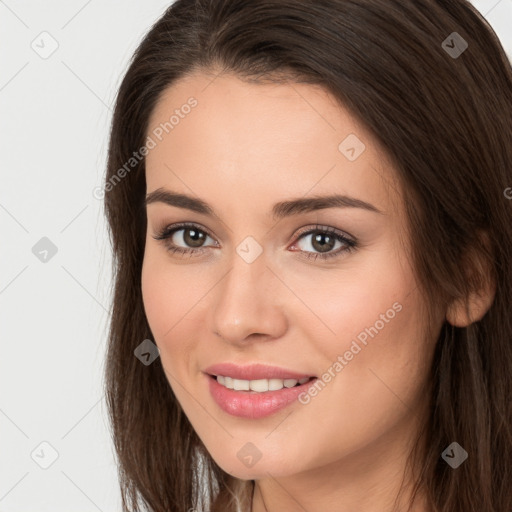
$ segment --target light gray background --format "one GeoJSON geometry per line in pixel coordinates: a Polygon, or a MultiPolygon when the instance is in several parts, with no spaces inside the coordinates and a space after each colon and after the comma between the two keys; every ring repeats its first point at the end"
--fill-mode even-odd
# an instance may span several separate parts
{"type": "MultiPolygon", "coordinates": [[[[0,118],[1,178],[0,201],[1,243],[0,304],[2,332],[0,360],[0,512],[104,512],[121,510],[117,476],[103,399],[102,374],[105,349],[111,261],[101,202],[93,197],[93,189],[102,183],[113,99],[127,63],[144,34],[172,1],[112,0],[34,1],[0,0],[0,118]],[[33,246],[43,237],[48,237],[58,250],[43,263],[32,251],[33,246]],[[52,49],[52,44],[59,46],[49,58],[39,56],[52,49]],[[46,470],[39,467],[53,461],[54,449],[59,456],[46,470]]],[[[500,37],[507,52],[512,57],[512,0],[475,0],[475,5],[484,13],[500,37]]]]}

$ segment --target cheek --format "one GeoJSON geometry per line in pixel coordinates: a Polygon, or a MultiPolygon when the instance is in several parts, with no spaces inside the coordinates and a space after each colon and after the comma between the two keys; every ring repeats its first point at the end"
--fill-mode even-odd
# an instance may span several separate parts
{"type": "MultiPolygon", "coordinates": [[[[350,261],[342,270],[336,270],[315,277],[315,286],[311,286],[311,277],[305,274],[294,277],[293,288],[314,315],[306,311],[307,321],[297,316],[296,321],[307,333],[303,338],[314,341],[317,349],[321,350],[330,361],[335,360],[338,355],[350,350],[355,340],[362,348],[369,346],[372,340],[387,350],[392,350],[394,344],[401,343],[396,333],[411,327],[407,318],[414,314],[416,305],[411,303],[412,293],[416,286],[412,270],[399,265],[393,257],[378,258],[366,256],[352,265],[350,261]]],[[[357,359],[361,359],[362,350],[357,359]]],[[[353,350],[358,351],[357,345],[353,350]]]]}
{"type": "Polygon", "coordinates": [[[150,257],[146,255],[143,263],[141,281],[142,293],[145,312],[152,332],[157,342],[159,341],[172,326],[172,318],[169,317],[169,312],[175,310],[176,305],[176,295],[172,290],[176,283],[171,284],[170,280],[166,277],[164,266],[150,257]]]}
{"type": "Polygon", "coordinates": [[[186,315],[191,306],[200,300],[202,289],[199,278],[191,281],[180,267],[169,264],[165,252],[150,249],[146,251],[143,263],[141,279],[141,284],[145,313],[154,336],[157,342],[162,342],[171,337],[173,332],[180,327],[179,323],[186,315]]]}
{"type": "Polygon", "coordinates": [[[360,434],[367,428],[370,437],[380,429],[385,430],[403,414],[412,409],[424,395],[423,387],[428,379],[434,343],[424,337],[422,306],[422,298],[418,292],[411,293],[406,286],[396,288],[391,296],[388,289],[383,289],[379,299],[376,294],[372,302],[354,299],[346,313],[346,322],[338,321],[337,342],[329,345],[332,372],[337,376],[332,379],[331,400],[342,405],[336,414],[339,424],[343,424],[349,432],[355,424],[360,434]],[[347,419],[346,411],[352,412],[347,419]]]}
{"type": "Polygon", "coordinates": [[[147,252],[144,259],[141,278],[141,285],[145,314],[153,336],[154,341],[160,352],[163,367],[172,386],[171,376],[177,376],[183,372],[182,364],[186,361],[185,353],[188,349],[187,345],[182,340],[191,339],[182,331],[187,321],[183,321],[190,303],[193,298],[194,292],[185,282],[180,272],[171,272],[172,267],[159,256],[155,257],[151,252],[147,252]]]}
{"type": "MultiPolygon", "coordinates": [[[[315,351],[321,351],[325,365],[323,379],[330,391],[319,393],[344,404],[343,411],[358,411],[362,418],[380,410],[382,405],[401,404],[397,396],[406,403],[415,401],[427,377],[434,345],[424,338],[424,305],[422,296],[417,288],[412,269],[397,264],[392,260],[383,260],[381,266],[377,265],[362,271],[347,272],[342,278],[326,282],[322,289],[317,287],[307,295],[307,302],[311,309],[319,312],[317,321],[302,324],[307,332],[305,339],[315,340],[315,351]]],[[[327,405],[329,399],[322,402],[327,405]]],[[[381,413],[385,414],[385,406],[381,413]]]]}
{"type": "MultiPolygon", "coordinates": [[[[323,354],[327,363],[320,378],[322,384],[318,386],[318,390],[303,398],[304,409],[299,411],[303,431],[297,432],[297,445],[315,444],[306,456],[311,458],[308,464],[315,465],[333,461],[343,455],[367,446],[384,434],[395,431],[412,419],[425,394],[423,387],[428,379],[433,345],[423,338],[421,327],[422,318],[419,307],[421,297],[404,287],[402,296],[400,287],[396,291],[396,297],[390,297],[383,288],[381,298],[370,303],[361,296],[356,301],[356,296],[345,305],[342,313],[331,317],[336,333],[331,342],[323,344],[323,354]],[[322,419],[320,429],[326,442],[318,438],[311,442],[311,433],[319,430],[318,417],[322,419]],[[385,321],[379,316],[383,313],[385,321]]],[[[303,463],[298,456],[290,465],[303,463]]]]}
{"type": "Polygon", "coordinates": [[[188,373],[196,371],[196,363],[193,357],[201,337],[198,332],[202,324],[198,322],[198,316],[204,315],[205,297],[215,283],[211,276],[197,268],[191,271],[191,267],[171,263],[165,251],[151,246],[146,250],[142,268],[141,285],[145,314],[156,344],[159,349],[163,365],[174,391],[178,396],[179,392],[170,376],[175,376],[181,382],[188,377],[188,373]]]}

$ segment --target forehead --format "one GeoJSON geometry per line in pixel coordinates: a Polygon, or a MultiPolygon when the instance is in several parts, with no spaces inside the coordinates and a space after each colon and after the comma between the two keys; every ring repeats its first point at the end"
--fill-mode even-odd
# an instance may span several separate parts
{"type": "Polygon", "coordinates": [[[260,208],[286,198],[337,193],[350,195],[373,204],[388,215],[399,200],[395,174],[381,147],[360,123],[324,89],[318,85],[291,83],[282,84],[264,83],[248,83],[232,74],[210,75],[198,72],[178,81],[164,91],[150,118],[147,135],[156,143],[146,157],[147,192],[163,187],[192,194],[216,201],[247,208],[249,201],[260,208]]]}

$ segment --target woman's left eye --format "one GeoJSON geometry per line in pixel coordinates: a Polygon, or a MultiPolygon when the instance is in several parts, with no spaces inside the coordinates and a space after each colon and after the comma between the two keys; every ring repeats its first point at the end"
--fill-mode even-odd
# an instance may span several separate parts
{"type": "MultiPolygon", "coordinates": [[[[298,240],[310,238],[310,242],[306,245],[311,247],[315,250],[320,251],[316,254],[309,251],[301,251],[305,257],[315,259],[319,258],[324,259],[340,256],[345,253],[348,253],[357,248],[357,242],[335,229],[328,227],[318,226],[300,234],[298,240]],[[341,244],[341,248],[333,252],[329,252],[335,247],[336,243],[341,244]]],[[[298,241],[293,244],[298,246],[298,241]]]]}
{"type": "MultiPolygon", "coordinates": [[[[314,250],[320,252],[314,253],[301,247],[299,252],[309,259],[324,259],[339,256],[343,253],[349,253],[357,247],[357,242],[335,229],[328,227],[318,225],[313,228],[299,234],[297,240],[291,247],[295,247],[299,245],[299,241],[311,237],[311,241],[307,244],[314,250]],[[333,252],[329,252],[335,247],[336,243],[341,244],[342,248],[333,252]]],[[[202,254],[205,250],[204,243],[209,238],[214,242],[214,246],[218,246],[218,243],[209,235],[207,231],[193,224],[181,224],[166,227],[159,233],[152,238],[163,241],[167,248],[172,253],[198,255],[202,254]],[[180,241],[185,247],[178,245],[180,241]]]]}

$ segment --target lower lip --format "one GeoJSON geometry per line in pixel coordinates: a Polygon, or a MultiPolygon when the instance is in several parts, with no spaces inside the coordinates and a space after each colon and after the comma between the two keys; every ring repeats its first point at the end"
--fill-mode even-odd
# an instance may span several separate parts
{"type": "Polygon", "coordinates": [[[270,415],[284,408],[297,400],[300,394],[306,392],[311,385],[315,382],[316,378],[309,381],[301,385],[290,388],[282,388],[282,390],[262,392],[260,393],[248,391],[237,391],[229,389],[217,382],[216,378],[206,375],[208,379],[210,392],[214,400],[223,411],[234,416],[253,419],[259,419],[270,415]]]}

